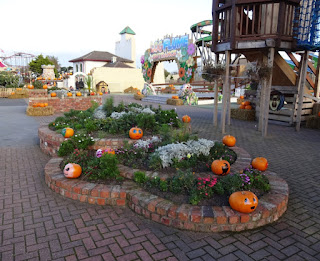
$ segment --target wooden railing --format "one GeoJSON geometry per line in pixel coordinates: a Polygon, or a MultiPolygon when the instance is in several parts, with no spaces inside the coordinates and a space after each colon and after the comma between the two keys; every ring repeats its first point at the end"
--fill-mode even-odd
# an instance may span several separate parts
{"type": "Polygon", "coordinates": [[[259,1],[239,0],[233,2],[233,4],[220,5],[213,9],[214,14],[213,29],[214,27],[213,37],[213,41],[218,44],[227,42],[231,42],[231,48],[236,41],[246,41],[264,39],[272,39],[289,41],[293,41],[293,29],[296,12],[295,14],[296,1],[283,1],[277,2],[268,0],[264,1],[259,1]]]}

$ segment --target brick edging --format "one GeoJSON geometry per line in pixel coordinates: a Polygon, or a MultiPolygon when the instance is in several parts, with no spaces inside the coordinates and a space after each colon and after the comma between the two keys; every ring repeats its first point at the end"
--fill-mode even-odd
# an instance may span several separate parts
{"type": "MultiPolygon", "coordinates": [[[[240,231],[248,229],[253,229],[274,222],[286,211],[287,207],[289,191],[287,183],[273,172],[267,171],[265,173],[269,180],[271,188],[270,192],[259,199],[259,204],[256,210],[249,214],[244,214],[233,210],[228,206],[193,206],[189,204],[178,205],[170,201],[164,199],[145,191],[139,187],[132,181],[127,181],[121,186],[117,185],[113,186],[109,185],[96,184],[75,179],[69,179],[65,178],[60,168],[61,158],[51,158],[45,167],[45,181],[49,188],[62,196],[83,202],[100,205],[108,205],[127,206],[138,214],[159,223],[181,229],[208,232],[231,231],[240,231]]],[[[123,176],[131,176],[136,170],[121,166],[120,171],[123,176]]]]}

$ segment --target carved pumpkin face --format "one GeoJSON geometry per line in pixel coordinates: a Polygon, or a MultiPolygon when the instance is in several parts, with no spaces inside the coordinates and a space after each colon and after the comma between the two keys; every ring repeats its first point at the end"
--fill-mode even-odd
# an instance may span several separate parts
{"type": "Polygon", "coordinates": [[[257,208],[258,204],[258,200],[257,196],[253,193],[249,191],[238,191],[231,194],[231,196],[229,198],[229,203],[232,209],[233,209],[239,212],[246,213],[250,213],[254,211],[257,208]]]}
{"type": "Polygon", "coordinates": [[[65,177],[68,178],[77,178],[81,175],[82,169],[80,165],[73,163],[68,163],[65,167],[63,172],[64,172],[65,177]]]}
{"type": "Polygon", "coordinates": [[[235,146],[236,142],[236,138],[235,137],[230,135],[225,135],[227,136],[224,136],[222,141],[224,142],[222,143],[229,147],[231,147],[235,146]]]}
{"type": "Polygon", "coordinates": [[[230,171],[230,165],[228,161],[224,160],[214,160],[211,166],[211,169],[214,174],[221,175],[227,175],[230,171]]]}
{"type": "Polygon", "coordinates": [[[142,138],[143,134],[143,133],[142,129],[135,127],[133,128],[131,128],[129,132],[129,137],[132,139],[138,139],[142,138]]]}
{"type": "Polygon", "coordinates": [[[190,116],[186,115],[185,115],[182,117],[182,121],[186,123],[189,123],[191,120],[190,116]]]}
{"type": "Polygon", "coordinates": [[[258,169],[256,170],[264,171],[266,170],[268,166],[268,162],[266,158],[262,157],[258,157],[252,160],[252,164],[253,168],[258,169]]]}
{"type": "Polygon", "coordinates": [[[74,134],[74,130],[71,128],[66,128],[62,129],[62,135],[66,138],[72,137],[74,134]]]}

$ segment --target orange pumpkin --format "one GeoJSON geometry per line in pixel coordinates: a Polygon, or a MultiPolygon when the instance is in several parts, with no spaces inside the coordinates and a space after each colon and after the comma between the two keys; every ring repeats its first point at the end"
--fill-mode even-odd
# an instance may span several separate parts
{"type": "Polygon", "coordinates": [[[246,105],[245,108],[247,110],[252,110],[252,106],[250,105],[246,105]]]}
{"type": "Polygon", "coordinates": [[[90,95],[93,96],[96,94],[93,92],[91,92],[90,95]]]}
{"type": "Polygon", "coordinates": [[[246,106],[251,104],[250,101],[245,101],[243,104],[246,106]]]}
{"type": "Polygon", "coordinates": [[[65,138],[69,138],[73,136],[74,134],[74,130],[71,128],[67,128],[69,127],[62,129],[62,134],[65,138]]]}
{"type": "Polygon", "coordinates": [[[212,162],[211,169],[214,174],[221,175],[227,175],[230,171],[230,165],[228,161],[219,159],[221,160],[215,160],[212,162]]]}
{"type": "Polygon", "coordinates": [[[245,109],[245,105],[243,104],[242,103],[239,107],[239,109],[245,109]]]}
{"type": "Polygon", "coordinates": [[[98,94],[102,96],[104,94],[101,92],[98,94]]]}
{"type": "Polygon", "coordinates": [[[23,89],[21,88],[17,88],[17,90],[21,91],[23,89]]]}
{"type": "Polygon", "coordinates": [[[65,177],[68,178],[77,178],[81,175],[82,171],[82,169],[80,165],[73,163],[68,163],[65,167],[63,172],[64,172],[65,177]]]}
{"type": "Polygon", "coordinates": [[[172,96],[172,99],[179,99],[179,96],[172,96]]]}
{"type": "Polygon", "coordinates": [[[141,95],[141,94],[140,90],[138,93],[137,91],[137,95],[141,95]]]}
{"type": "Polygon", "coordinates": [[[77,96],[82,96],[81,92],[77,92],[76,95],[77,96]]]}
{"type": "Polygon", "coordinates": [[[51,95],[51,97],[56,97],[58,95],[54,92],[52,92],[51,95]]]}
{"type": "Polygon", "coordinates": [[[185,114],[182,118],[182,121],[185,123],[189,123],[191,120],[190,116],[186,115],[185,114]]]}
{"type": "Polygon", "coordinates": [[[69,91],[67,94],[68,97],[71,97],[72,95],[71,91],[70,93],[69,91]]]}
{"type": "Polygon", "coordinates": [[[244,99],[244,96],[242,95],[241,94],[240,99],[244,99]]]}
{"type": "Polygon", "coordinates": [[[236,138],[233,136],[229,135],[225,135],[222,140],[223,144],[224,144],[229,147],[231,147],[235,146],[236,142],[236,138]]]}
{"type": "Polygon", "coordinates": [[[48,80],[51,80],[50,76],[49,78],[48,76],[48,80]]]}
{"type": "Polygon", "coordinates": [[[142,138],[143,134],[143,133],[142,129],[135,127],[134,127],[130,129],[129,133],[129,137],[132,139],[138,139],[142,138]]]}
{"type": "Polygon", "coordinates": [[[257,157],[252,160],[252,167],[261,171],[265,171],[268,167],[268,162],[266,158],[262,157],[257,157]]]}
{"type": "Polygon", "coordinates": [[[16,92],[11,92],[11,95],[14,95],[15,93],[16,92]]]}
{"type": "Polygon", "coordinates": [[[44,107],[47,107],[48,105],[48,103],[44,103],[44,107]]]}
{"type": "Polygon", "coordinates": [[[104,150],[103,153],[114,154],[115,154],[115,151],[113,149],[109,148],[108,148],[104,150]]]}
{"type": "Polygon", "coordinates": [[[258,200],[257,196],[253,193],[249,191],[239,191],[232,193],[229,198],[229,203],[232,209],[233,209],[239,212],[246,213],[250,213],[254,211],[257,208],[258,204],[258,200]]]}
{"type": "Polygon", "coordinates": [[[45,107],[45,104],[43,103],[39,103],[39,107],[45,107]]]}
{"type": "Polygon", "coordinates": [[[38,103],[34,103],[33,105],[32,103],[32,107],[38,107],[38,103]]]}
{"type": "Polygon", "coordinates": [[[47,84],[43,85],[43,89],[47,89],[49,87],[46,85],[47,84]]]}
{"type": "Polygon", "coordinates": [[[30,89],[34,89],[34,86],[32,85],[28,85],[27,88],[30,89]]]}

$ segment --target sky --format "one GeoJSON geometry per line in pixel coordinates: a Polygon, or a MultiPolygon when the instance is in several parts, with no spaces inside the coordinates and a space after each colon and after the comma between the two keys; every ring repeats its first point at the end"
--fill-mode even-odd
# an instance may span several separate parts
{"type": "MultiPolygon", "coordinates": [[[[7,56],[17,52],[30,53],[36,55],[43,54],[58,57],[59,63],[63,66],[73,66],[68,61],[93,51],[107,51],[115,54],[115,42],[120,40],[120,32],[128,25],[136,34],[136,49],[137,59],[140,60],[141,55],[150,47],[150,43],[169,35],[177,36],[187,34],[191,35],[190,26],[198,22],[211,19],[212,0],[92,0],[88,1],[80,0],[57,0],[53,1],[33,0],[0,0],[1,19],[0,40],[0,47],[7,56]]],[[[170,71],[174,70],[171,63],[171,67],[170,71]]]]}

